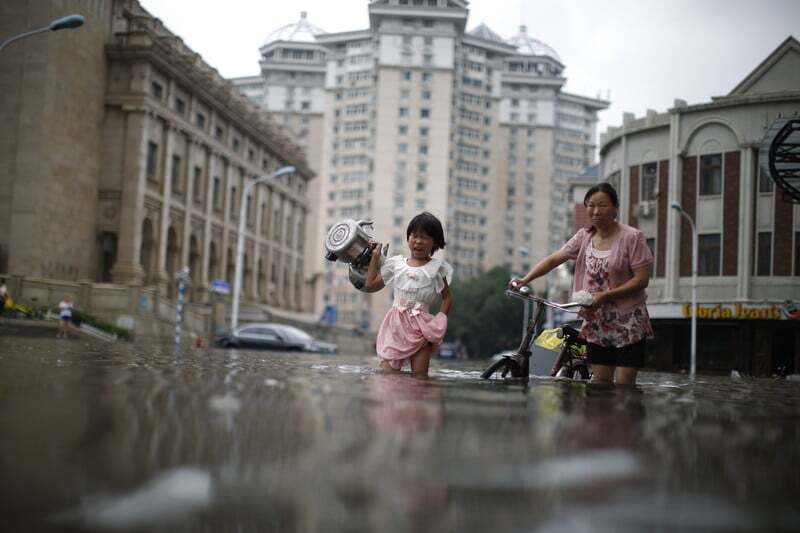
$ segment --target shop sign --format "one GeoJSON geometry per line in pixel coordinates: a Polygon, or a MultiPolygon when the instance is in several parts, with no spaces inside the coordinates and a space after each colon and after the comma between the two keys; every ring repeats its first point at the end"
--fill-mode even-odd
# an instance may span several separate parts
{"type": "MultiPolygon", "coordinates": [[[[781,318],[781,306],[752,306],[736,303],[737,304],[727,305],[719,304],[711,306],[697,305],[697,318],[702,319],[747,319],[776,320],[781,318]]],[[[684,318],[690,318],[692,315],[691,304],[684,304],[682,309],[684,318]]]]}
{"type": "MultiPolygon", "coordinates": [[[[697,318],[707,320],[800,320],[800,303],[787,302],[783,304],[766,304],[728,303],[698,304],[697,318]]],[[[690,303],[676,304],[660,304],[656,303],[647,305],[651,319],[671,319],[680,318],[687,319],[692,317],[692,307],[690,303]]]]}

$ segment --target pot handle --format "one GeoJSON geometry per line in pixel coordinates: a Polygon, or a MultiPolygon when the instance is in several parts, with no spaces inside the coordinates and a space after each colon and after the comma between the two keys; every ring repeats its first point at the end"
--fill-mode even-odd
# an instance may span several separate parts
{"type": "Polygon", "coordinates": [[[364,227],[364,226],[368,226],[374,229],[374,221],[370,219],[363,219],[358,221],[357,220],[357,225],[364,227]]]}

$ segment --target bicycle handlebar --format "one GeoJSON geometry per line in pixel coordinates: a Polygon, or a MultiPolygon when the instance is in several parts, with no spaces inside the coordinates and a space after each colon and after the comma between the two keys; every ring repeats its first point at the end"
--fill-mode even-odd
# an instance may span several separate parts
{"type": "MultiPolygon", "coordinates": [[[[577,302],[559,303],[550,301],[543,298],[532,295],[529,290],[527,291],[520,290],[516,291],[512,289],[506,289],[506,295],[518,298],[523,300],[532,301],[553,308],[561,310],[566,312],[577,313],[579,308],[587,306],[577,302]]],[[[522,288],[527,289],[527,286],[522,288]]]]}

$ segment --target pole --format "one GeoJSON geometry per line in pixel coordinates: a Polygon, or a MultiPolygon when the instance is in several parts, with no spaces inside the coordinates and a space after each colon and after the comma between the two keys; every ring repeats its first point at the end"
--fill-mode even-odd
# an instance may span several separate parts
{"type": "Polygon", "coordinates": [[[243,191],[240,208],[235,266],[235,272],[231,319],[231,330],[235,329],[238,325],[239,317],[239,306],[242,281],[244,237],[246,209],[246,200],[252,187],[258,180],[246,184],[243,191]]]}
{"type": "Polygon", "coordinates": [[[694,377],[696,373],[696,349],[697,327],[697,281],[698,259],[698,236],[696,226],[693,219],[682,207],[678,202],[671,202],[671,208],[675,210],[689,222],[692,233],[692,277],[691,284],[692,288],[691,303],[691,319],[690,362],[690,376],[694,377]]]}
{"type": "Polygon", "coordinates": [[[184,297],[189,274],[189,267],[184,267],[178,274],[178,291],[176,305],[176,321],[174,341],[176,350],[180,348],[181,335],[182,331],[183,310],[184,304],[184,297]]]}
{"type": "Polygon", "coordinates": [[[239,308],[241,292],[242,278],[244,242],[245,221],[246,209],[246,201],[249,196],[250,191],[255,185],[274,178],[296,172],[294,166],[284,166],[267,176],[263,176],[246,184],[243,191],[240,207],[235,266],[235,276],[232,302],[231,321],[231,330],[235,329],[238,325],[239,319],[239,308]]]}
{"type": "Polygon", "coordinates": [[[691,361],[690,376],[694,377],[696,372],[696,351],[697,329],[697,280],[698,258],[698,237],[694,221],[686,214],[691,225],[693,236],[692,263],[692,304],[690,354],[691,361]]]}

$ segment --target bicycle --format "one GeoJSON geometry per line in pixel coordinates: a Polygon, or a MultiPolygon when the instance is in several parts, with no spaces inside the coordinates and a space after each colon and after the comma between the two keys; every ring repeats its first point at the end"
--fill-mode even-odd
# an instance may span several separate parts
{"type": "MultiPolygon", "coordinates": [[[[522,340],[516,352],[505,356],[491,364],[480,376],[484,379],[490,379],[496,372],[504,379],[510,374],[512,378],[528,379],[530,370],[531,343],[541,334],[547,307],[575,314],[582,305],[577,302],[573,302],[562,304],[554,302],[532,295],[529,287],[525,286],[517,290],[507,289],[506,295],[534,303],[534,311],[526,329],[522,340]]],[[[586,379],[590,377],[589,366],[583,353],[582,347],[586,343],[579,337],[577,329],[565,324],[559,328],[558,336],[564,339],[560,352],[550,372],[551,376],[586,379]]]]}

